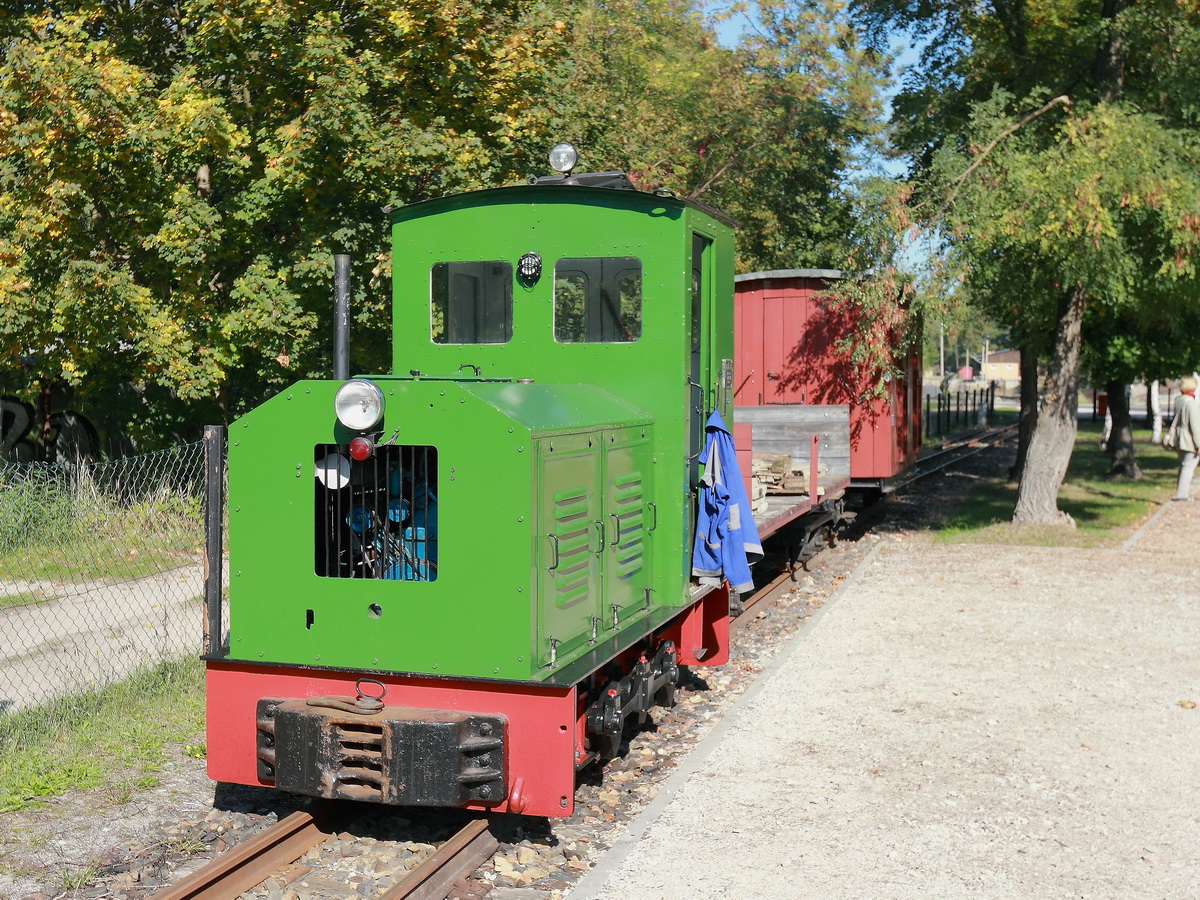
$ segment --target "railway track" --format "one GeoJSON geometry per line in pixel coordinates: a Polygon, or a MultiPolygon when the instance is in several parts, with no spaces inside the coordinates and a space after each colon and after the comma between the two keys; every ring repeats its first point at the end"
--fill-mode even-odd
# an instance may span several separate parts
{"type": "MultiPolygon", "coordinates": [[[[277,874],[285,881],[294,881],[309,875],[309,866],[298,867],[296,863],[318,846],[334,837],[360,810],[352,812],[343,804],[325,803],[311,810],[295,812],[167,888],[155,894],[152,900],[230,900],[244,895],[277,874]]],[[[452,837],[445,841],[380,896],[377,900],[444,900],[456,881],[471,874],[494,853],[499,845],[485,817],[471,820],[452,837]]]]}
{"type": "Polygon", "coordinates": [[[1016,423],[997,429],[984,428],[957,437],[937,450],[920,457],[912,469],[890,487],[891,491],[898,490],[1007,440],[1017,434],[1020,426],[1016,423]]]}

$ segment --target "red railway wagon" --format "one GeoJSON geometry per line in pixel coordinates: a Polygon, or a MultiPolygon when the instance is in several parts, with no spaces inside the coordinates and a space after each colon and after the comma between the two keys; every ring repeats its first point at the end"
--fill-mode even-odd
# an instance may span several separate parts
{"type": "Polygon", "coordinates": [[[858,398],[881,380],[880,372],[856,369],[838,343],[850,335],[854,312],[846,307],[835,309],[823,299],[823,293],[844,276],[838,270],[788,269],[741,274],[735,277],[735,348],[734,385],[735,423],[752,425],[754,449],[790,443],[799,446],[818,430],[828,445],[823,457],[828,468],[847,466],[851,488],[886,490],[916,459],[921,439],[920,347],[907,349],[898,367],[903,375],[883,380],[884,396],[864,402],[858,398]]]}

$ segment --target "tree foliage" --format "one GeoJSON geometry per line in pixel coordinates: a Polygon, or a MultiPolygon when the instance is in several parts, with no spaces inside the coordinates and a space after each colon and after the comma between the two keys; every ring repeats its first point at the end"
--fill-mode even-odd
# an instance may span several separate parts
{"type": "Polygon", "coordinates": [[[23,359],[32,380],[64,379],[83,388],[115,379],[168,387],[180,399],[219,398],[227,408],[258,399],[268,387],[326,369],[332,253],[347,251],[355,259],[356,363],[384,369],[388,314],[385,206],[504,180],[524,172],[549,115],[540,99],[550,93],[568,29],[544,7],[493,0],[458,2],[201,0],[83,3],[21,4],[0,19],[0,252],[0,355],[23,359]]]}
{"type": "Polygon", "coordinates": [[[735,47],[721,46],[713,23],[692,0],[610,1],[586,4],[573,24],[575,69],[559,109],[563,123],[592,157],[630,172],[641,186],[665,189],[718,206],[739,221],[738,264],[742,271],[803,266],[835,268],[846,258],[852,226],[847,181],[861,163],[863,146],[879,135],[885,57],[861,46],[842,0],[765,0],[740,7],[748,24],[735,47]]]}
{"type": "MultiPolygon", "coordinates": [[[[1084,334],[1094,346],[1110,343],[1115,334],[1105,328],[1151,313],[1179,317],[1195,294],[1200,192],[1196,122],[1200,8],[1194,0],[1034,0],[1022,4],[864,0],[859,14],[875,28],[903,26],[927,36],[921,63],[896,102],[896,134],[910,155],[915,216],[941,236],[950,267],[964,273],[972,295],[1032,347],[1051,348],[1050,379],[1021,487],[1017,519],[1033,522],[1064,521],[1054,502],[1073,441],[1076,395],[1084,334]]],[[[1155,352],[1144,342],[1142,369],[1155,352]]]]}
{"type": "MultiPolygon", "coordinates": [[[[842,0],[764,0],[743,7],[750,25],[736,47],[723,46],[698,0],[578,0],[556,7],[505,0],[271,0],[33,0],[0,8],[0,358],[10,361],[5,381],[75,385],[84,403],[119,383],[132,383],[143,400],[166,397],[193,406],[192,417],[227,418],[295,377],[327,374],[333,253],[346,252],[354,259],[354,363],[359,370],[385,370],[388,364],[390,276],[384,206],[515,180],[543,169],[542,154],[555,139],[578,140],[588,167],[629,169],[640,185],[707,201],[742,221],[741,268],[844,267],[853,250],[849,179],[878,133],[884,56],[861,46],[842,0]]],[[[142,432],[178,420],[178,410],[156,402],[142,432]]]]}

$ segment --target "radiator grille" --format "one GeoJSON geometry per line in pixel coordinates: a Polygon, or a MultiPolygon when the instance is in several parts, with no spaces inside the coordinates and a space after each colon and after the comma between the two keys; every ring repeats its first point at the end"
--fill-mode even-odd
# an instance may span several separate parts
{"type": "Polygon", "coordinates": [[[370,458],[358,462],[350,457],[346,446],[319,443],[314,450],[315,569],[317,576],[328,577],[420,581],[434,581],[437,576],[437,453],[434,447],[402,445],[379,446],[370,458]]]}

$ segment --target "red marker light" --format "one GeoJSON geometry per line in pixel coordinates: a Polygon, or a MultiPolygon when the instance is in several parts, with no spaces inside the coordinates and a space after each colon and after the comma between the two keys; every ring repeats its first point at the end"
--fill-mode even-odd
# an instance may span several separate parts
{"type": "Polygon", "coordinates": [[[353,439],[349,445],[348,451],[351,458],[357,461],[364,461],[372,456],[374,449],[373,441],[369,437],[360,436],[353,439]]]}

